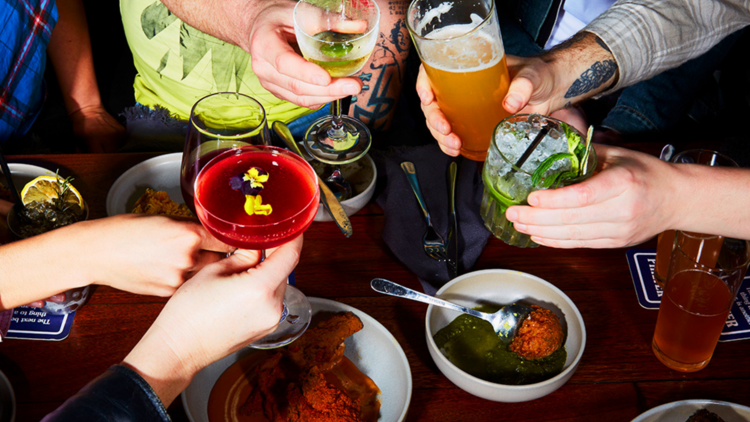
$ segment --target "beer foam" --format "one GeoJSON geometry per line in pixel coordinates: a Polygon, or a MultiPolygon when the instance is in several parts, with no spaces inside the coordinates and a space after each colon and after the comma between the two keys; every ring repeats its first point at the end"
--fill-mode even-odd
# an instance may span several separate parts
{"type": "Polygon", "coordinates": [[[429,34],[429,41],[423,42],[420,49],[422,60],[434,68],[450,72],[480,71],[496,65],[504,56],[502,44],[495,41],[491,35],[481,30],[471,34],[464,38],[458,38],[477,28],[482,21],[477,15],[472,15],[472,23],[452,25],[438,29],[429,34]],[[480,51],[482,46],[484,51],[480,51]]]}
{"type": "Polygon", "coordinates": [[[428,10],[423,17],[418,23],[416,30],[417,33],[420,34],[426,25],[436,18],[440,20],[441,16],[449,12],[453,7],[453,2],[443,2],[438,7],[428,10]]]}
{"type": "MultiPolygon", "coordinates": [[[[424,36],[426,38],[436,40],[442,40],[461,36],[462,35],[467,34],[476,28],[482,23],[483,19],[476,14],[472,13],[470,16],[472,22],[467,24],[456,24],[436,29],[424,36]]],[[[445,4],[444,2],[441,6],[445,4]]]]}

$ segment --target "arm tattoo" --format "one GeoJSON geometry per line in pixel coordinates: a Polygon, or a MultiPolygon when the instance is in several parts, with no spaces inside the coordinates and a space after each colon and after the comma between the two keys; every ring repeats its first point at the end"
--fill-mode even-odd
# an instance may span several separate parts
{"type": "Polygon", "coordinates": [[[602,40],[597,36],[594,38],[598,45],[608,52],[611,53],[611,51],[609,47],[605,44],[603,40],[602,40]]]}
{"type": "Polygon", "coordinates": [[[580,76],[571,86],[564,96],[564,98],[574,98],[587,93],[598,88],[616,74],[617,66],[613,60],[604,60],[606,61],[595,62],[590,68],[583,72],[580,76]]]}
{"type": "Polygon", "coordinates": [[[367,122],[368,126],[377,131],[385,128],[389,122],[389,117],[393,112],[396,102],[391,91],[391,83],[401,85],[401,65],[398,58],[409,49],[408,36],[404,22],[400,20],[386,33],[381,33],[378,43],[373,54],[374,58],[370,64],[371,73],[362,73],[358,76],[364,83],[361,95],[365,97],[365,91],[369,95],[365,105],[354,104],[359,101],[360,97],[352,98],[353,110],[352,116],[367,122]]]}

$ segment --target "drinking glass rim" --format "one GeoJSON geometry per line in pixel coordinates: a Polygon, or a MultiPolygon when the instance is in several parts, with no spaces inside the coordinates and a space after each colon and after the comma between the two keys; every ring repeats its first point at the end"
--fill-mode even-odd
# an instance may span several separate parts
{"type": "MultiPolygon", "coordinates": [[[[676,230],[675,235],[675,241],[674,248],[697,267],[693,269],[706,271],[712,274],[723,272],[731,272],[740,270],[744,267],[747,268],[750,263],[750,241],[745,239],[734,238],[723,236],[726,239],[732,239],[741,241],[746,243],[748,252],[746,260],[742,263],[729,268],[713,268],[699,263],[684,251],[684,248],[676,242],[676,236],[678,231],[684,234],[687,232],[680,230],[676,230]]],[[[694,236],[691,236],[688,234],[689,237],[698,238],[694,236]]]]}
{"type": "Polygon", "coordinates": [[[722,167],[739,168],[739,165],[730,157],[720,152],[713,150],[702,148],[697,148],[683,151],[675,155],[670,161],[676,164],[687,164],[685,163],[679,163],[676,161],[678,157],[682,157],[690,153],[708,153],[716,155],[728,161],[732,165],[726,166],[712,166],[707,164],[695,163],[693,164],[705,165],[713,167],[722,167]]]}
{"type": "MultiPolygon", "coordinates": [[[[369,30],[361,36],[356,38],[344,41],[323,41],[331,44],[340,44],[351,43],[356,42],[370,36],[371,33],[379,29],[380,14],[380,10],[378,5],[375,0],[369,0],[375,7],[377,13],[375,22],[369,30]]],[[[293,21],[296,35],[297,30],[306,37],[312,39],[316,39],[305,31],[301,27],[297,22],[297,10],[298,6],[302,3],[306,3],[311,5],[317,7],[317,6],[304,0],[298,0],[294,8],[293,13],[293,21]]]]}
{"type": "MultiPolygon", "coordinates": [[[[496,136],[498,131],[505,122],[513,118],[526,117],[530,116],[533,113],[522,113],[509,116],[505,118],[498,123],[493,131],[492,138],[490,142],[490,149],[494,149],[515,171],[531,176],[532,174],[517,167],[514,161],[509,160],[496,145],[496,136]]],[[[590,176],[596,169],[598,160],[594,149],[592,145],[591,151],[588,159],[593,161],[591,166],[587,165],[587,169],[591,167],[588,173],[580,175],[572,179],[569,179],[573,184],[590,176]]],[[[584,142],[586,138],[586,136],[573,126],[556,118],[541,114],[539,115],[547,120],[556,122],[557,124],[564,123],[578,134],[584,142]]]]}
{"type": "Polygon", "coordinates": [[[192,107],[189,116],[189,124],[199,132],[207,136],[214,137],[221,140],[232,140],[243,139],[255,135],[264,129],[267,125],[267,115],[265,109],[259,101],[245,93],[226,91],[221,92],[212,93],[200,98],[192,107]],[[235,95],[243,97],[250,100],[258,105],[263,117],[259,124],[253,129],[240,133],[232,135],[228,135],[220,134],[206,130],[198,126],[193,120],[194,112],[199,103],[204,100],[218,95],[235,95]]]}
{"type": "Polygon", "coordinates": [[[194,200],[200,204],[202,209],[213,218],[227,224],[239,227],[248,228],[262,228],[275,226],[286,222],[297,217],[311,207],[315,205],[316,199],[319,201],[319,186],[317,174],[309,163],[300,156],[285,149],[273,146],[259,145],[248,145],[243,147],[232,148],[218,155],[207,162],[203,167],[195,178],[193,188],[196,193],[197,183],[206,168],[214,165],[226,155],[241,153],[248,150],[259,150],[271,154],[280,153],[298,162],[304,163],[303,167],[313,175],[314,193],[310,201],[303,206],[297,213],[282,220],[266,224],[241,224],[226,220],[209,211],[202,203],[198,195],[194,194],[194,200]]]}
{"type": "Polygon", "coordinates": [[[416,30],[413,28],[409,18],[411,11],[419,0],[413,0],[407,9],[406,24],[408,30],[412,37],[427,41],[442,41],[440,42],[459,40],[470,36],[477,32],[485,27],[493,16],[496,8],[495,0],[490,0],[491,4],[491,7],[486,17],[482,21],[481,23],[471,30],[463,34],[452,37],[437,39],[431,38],[417,34],[416,30]]]}

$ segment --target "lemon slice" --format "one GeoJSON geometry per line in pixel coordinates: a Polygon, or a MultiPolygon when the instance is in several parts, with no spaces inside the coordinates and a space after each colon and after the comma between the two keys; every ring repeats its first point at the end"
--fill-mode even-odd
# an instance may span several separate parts
{"type": "MultiPolygon", "coordinates": [[[[42,203],[51,203],[58,199],[63,179],[52,176],[39,176],[24,186],[21,195],[21,199],[24,205],[28,205],[35,201],[42,203]]],[[[63,196],[63,202],[69,207],[83,211],[84,207],[84,202],[81,195],[72,185],[68,184],[68,187],[63,196]]]]}

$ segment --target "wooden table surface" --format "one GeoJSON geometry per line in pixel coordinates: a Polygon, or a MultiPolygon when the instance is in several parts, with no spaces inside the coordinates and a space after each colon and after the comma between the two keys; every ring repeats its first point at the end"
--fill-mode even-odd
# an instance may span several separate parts
{"type": "MultiPolygon", "coordinates": [[[[624,250],[557,250],[546,248],[520,249],[491,238],[474,269],[506,268],[530,273],[553,283],[574,301],[584,318],[588,339],[580,366],[567,384],[550,395],[531,402],[512,404],[489,402],[460,390],[441,374],[430,357],[423,332],[426,305],[377,294],[370,289],[369,282],[374,277],[386,278],[415,289],[421,288],[415,276],[396,260],[380,238],[385,219],[380,207],[372,203],[351,218],[355,235],[346,240],[333,223],[313,223],[305,234],[305,246],[296,274],[297,286],[309,296],[329,298],[351,305],[374,317],[394,335],[407,355],[413,376],[413,392],[407,421],[493,421],[504,419],[516,421],[629,421],[644,411],[664,403],[688,399],[715,399],[750,405],[750,340],[719,344],[709,367],[696,373],[685,374],[668,369],[655,358],[650,348],[657,312],[639,307],[624,250]]],[[[9,340],[0,344],[0,369],[9,377],[17,396],[19,421],[37,421],[110,366],[119,362],[141,337],[163,307],[165,299],[130,294],[99,286],[88,303],[77,314],[69,338],[58,342],[9,340]]],[[[53,170],[58,167],[75,176],[75,186],[87,198],[92,218],[104,217],[106,193],[118,176],[132,166],[152,155],[140,154],[10,156],[10,161],[41,165],[53,170]]],[[[168,410],[175,421],[187,420],[179,398],[168,410]]],[[[655,247],[653,240],[643,246],[655,247]]]]}

